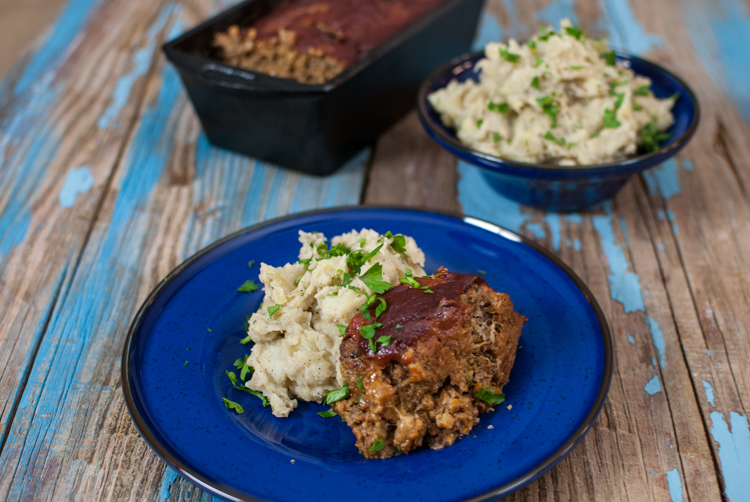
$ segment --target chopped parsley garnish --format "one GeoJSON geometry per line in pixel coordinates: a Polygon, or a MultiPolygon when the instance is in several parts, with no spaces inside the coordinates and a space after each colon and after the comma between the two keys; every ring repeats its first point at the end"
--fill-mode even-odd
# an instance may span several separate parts
{"type": "Polygon", "coordinates": [[[280,306],[279,305],[275,305],[267,308],[267,310],[270,318],[271,317],[272,318],[275,313],[280,309],[280,306]]]}
{"type": "Polygon", "coordinates": [[[675,92],[674,94],[669,97],[669,99],[671,99],[676,102],[677,101],[680,99],[680,94],[679,92],[675,92]]]}
{"type": "Polygon", "coordinates": [[[500,142],[502,138],[498,132],[494,132],[492,133],[493,141],[496,142],[500,142]]]}
{"type": "Polygon", "coordinates": [[[324,403],[329,405],[336,402],[340,401],[349,397],[349,391],[348,384],[346,381],[341,388],[332,390],[327,392],[325,398],[324,403]]]}
{"type": "Polygon", "coordinates": [[[639,87],[633,92],[634,97],[635,96],[650,96],[651,94],[649,85],[643,85],[639,87]]]}
{"type": "Polygon", "coordinates": [[[551,128],[557,128],[557,116],[559,109],[558,105],[554,101],[553,96],[546,96],[542,98],[537,98],[536,100],[542,107],[543,113],[547,115],[550,119],[551,123],[551,128]]]}
{"type": "Polygon", "coordinates": [[[297,286],[303,277],[304,276],[300,276],[295,279],[295,286],[297,286]]]}
{"type": "Polygon", "coordinates": [[[603,128],[618,128],[622,123],[618,121],[616,117],[616,113],[615,109],[605,109],[603,119],[603,128]]]}
{"type": "Polygon", "coordinates": [[[577,143],[568,143],[567,146],[567,150],[571,150],[576,144],[577,143]]]}
{"type": "Polygon", "coordinates": [[[518,62],[521,58],[520,54],[510,53],[507,48],[500,48],[499,51],[499,55],[506,60],[512,63],[514,63],[518,62]]]}
{"type": "Polygon", "coordinates": [[[339,331],[339,336],[343,337],[345,335],[346,331],[346,326],[338,324],[336,325],[339,331]]]}
{"type": "Polygon", "coordinates": [[[619,86],[622,86],[627,85],[628,81],[627,78],[626,80],[620,81],[613,81],[611,84],[611,88],[613,89],[619,86]]]}
{"type": "Polygon", "coordinates": [[[537,88],[535,89],[540,90],[540,83],[539,76],[535,76],[532,80],[530,86],[533,88],[537,88]]]}
{"type": "Polygon", "coordinates": [[[488,104],[488,110],[490,111],[494,111],[498,112],[502,114],[507,114],[509,110],[509,105],[506,103],[495,103],[491,101],[488,104]]]}
{"type": "Polygon", "coordinates": [[[253,280],[249,279],[248,279],[236,290],[239,292],[252,292],[258,290],[258,286],[257,285],[253,280]]]}
{"type": "Polygon", "coordinates": [[[467,386],[472,384],[471,383],[472,375],[470,374],[468,375],[467,376],[467,380],[466,378],[467,384],[467,386]]]}
{"type": "Polygon", "coordinates": [[[392,249],[394,249],[397,253],[401,254],[405,254],[406,251],[405,246],[405,236],[401,235],[397,235],[393,237],[393,240],[390,245],[392,249]]]}
{"type": "Polygon", "coordinates": [[[386,310],[387,306],[385,299],[381,298],[377,298],[378,304],[375,311],[375,316],[377,317],[379,316],[386,310]]]}
{"type": "Polygon", "coordinates": [[[538,67],[542,64],[543,60],[542,58],[537,56],[535,60],[535,62],[532,66],[533,68],[537,68],[538,67]]]}
{"type": "Polygon", "coordinates": [[[414,278],[413,273],[410,269],[406,269],[405,276],[405,277],[400,279],[401,282],[405,284],[409,285],[415,288],[420,288],[421,286],[414,278]]]}
{"type": "Polygon", "coordinates": [[[483,119],[478,119],[476,123],[478,129],[481,128],[482,122],[483,124],[483,119]]]}
{"type": "Polygon", "coordinates": [[[643,109],[642,105],[639,104],[634,102],[632,105],[633,110],[635,111],[639,111],[643,109]]]}
{"type": "Polygon", "coordinates": [[[240,404],[232,401],[226,398],[222,398],[224,404],[226,408],[233,410],[237,413],[240,414],[244,413],[244,410],[240,404]]]}
{"type": "Polygon", "coordinates": [[[558,35],[554,30],[550,29],[547,32],[548,28],[543,25],[539,26],[540,35],[538,35],[538,39],[543,41],[547,41],[551,36],[558,35]]]}
{"type": "Polygon", "coordinates": [[[329,410],[316,412],[318,415],[324,418],[330,418],[338,415],[336,413],[331,407],[329,410]]]}
{"type": "Polygon", "coordinates": [[[487,274],[487,272],[483,270],[479,269],[477,271],[478,274],[485,275],[487,274]]]}
{"type": "Polygon", "coordinates": [[[382,327],[382,323],[375,322],[364,326],[360,329],[360,333],[363,337],[369,341],[369,347],[374,354],[377,350],[376,341],[373,339],[377,328],[382,327]]]}
{"type": "Polygon", "coordinates": [[[625,95],[624,93],[613,93],[616,97],[614,104],[615,108],[615,110],[619,109],[623,102],[625,95]]]}
{"type": "Polygon", "coordinates": [[[566,27],[565,30],[567,34],[577,39],[581,39],[580,38],[583,33],[583,31],[577,27],[566,27]]]}
{"type": "Polygon", "coordinates": [[[499,405],[505,401],[505,395],[502,393],[496,394],[491,387],[487,387],[475,393],[475,397],[476,397],[486,402],[488,405],[493,406],[499,405]]]}
{"type": "Polygon", "coordinates": [[[536,49],[537,45],[535,41],[535,40],[532,39],[527,42],[527,46],[532,49],[536,49]]]}
{"type": "Polygon", "coordinates": [[[369,289],[377,293],[383,293],[392,286],[391,284],[383,280],[382,275],[382,264],[377,263],[365,272],[360,278],[369,289]]]}
{"type": "Polygon", "coordinates": [[[602,57],[604,57],[606,64],[610,66],[615,66],[616,56],[615,51],[611,51],[606,53],[601,54],[602,57]]]}
{"type": "Polygon", "coordinates": [[[365,390],[362,383],[362,379],[358,377],[357,382],[357,387],[359,391],[359,395],[357,397],[355,404],[359,404],[360,400],[362,396],[365,392],[365,390]]]}
{"type": "Polygon", "coordinates": [[[338,291],[335,291],[326,295],[327,297],[331,297],[338,296],[338,291]]]}
{"type": "Polygon", "coordinates": [[[209,328],[207,328],[208,333],[209,332],[211,332],[213,331],[209,328]]]}
{"type": "Polygon", "coordinates": [[[566,142],[564,138],[557,138],[550,132],[552,131],[547,131],[543,138],[547,140],[551,141],[560,146],[564,146],[566,142]]]}
{"type": "Polygon", "coordinates": [[[247,361],[247,355],[242,359],[237,359],[234,363],[234,367],[241,371],[240,376],[241,380],[245,382],[247,373],[253,374],[254,368],[248,365],[246,361],[247,361]]]}
{"type": "Polygon", "coordinates": [[[584,68],[584,66],[582,65],[578,65],[574,66],[570,66],[571,69],[576,70],[580,70],[584,68]]]}
{"type": "Polygon", "coordinates": [[[671,135],[665,132],[659,132],[657,122],[651,121],[639,132],[645,148],[649,152],[653,152],[659,150],[659,142],[667,140],[671,135]]]}
{"type": "Polygon", "coordinates": [[[368,451],[368,452],[373,453],[378,452],[384,449],[385,445],[382,439],[377,439],[368,451]]]}
{"type": "Polygon", "coordinates": [[[363,248],[366,242],[366,238],[362,237],[364,238],[362,238],[358,240],[358,245],[359,243],[360,248],[363,248]]]}
{"type": "Polygon", "coordinates": [[[387,335],[389,336],[382,336],[377,339],[377,343],[381,345],[382,346],[386,346],[390,345],[390,340],[391,342],[392,335],[387,335]]]}
{"type": "Polygon", "coordinates": [[[248,268],[252,268],[254,266],[255,262],[253,259],[252,261],[248,262],[248,268]]]}
{"type": "Polygon", "coordinates": [[[245,345],[253,341],[250,335],[248,335],[240,341],[240,344],[245,345]]]}
{"type": "Polygon", "coordinates": [[[312,260],[312,258],[307,258],[305,259],[301,259],[296,263],[305,265],[305,267],[309,266],[309,265],[312,260]]]}
{"type": "Polygon", "coordinates": [[[189,362],[189,361],[186,360],[183,365],[183,367],[187,366],[189,362]]]}
{"type": "Polygon", "coordinates": [[[397,324],[396,327],[397,329],[401,329],[405,327],[405,325],[397,324]]]}

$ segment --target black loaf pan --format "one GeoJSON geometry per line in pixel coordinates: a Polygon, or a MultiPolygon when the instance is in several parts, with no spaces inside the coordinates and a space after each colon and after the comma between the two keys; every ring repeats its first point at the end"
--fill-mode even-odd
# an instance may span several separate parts
{"type": "Polygon", "coordinates": [[[435,67],[469,50],[484,0],[449,0],[405,29],[325,83],[318,85],[304,84],[226,65],[214,58],[211,46],[214,33],[223,31],[232,25],[249,26],[279,4],[281,0],[246,0],[163,45],[164,53],[177,69],[210,142],[218,146],[298,171],[318,175],[330,174],[378,136],[414,106],[418,89],[422,81],[435,67]]]}

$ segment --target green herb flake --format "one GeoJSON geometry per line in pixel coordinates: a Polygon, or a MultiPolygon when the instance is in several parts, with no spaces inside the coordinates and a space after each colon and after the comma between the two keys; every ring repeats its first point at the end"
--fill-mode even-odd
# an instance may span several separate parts
{"type": "Polygon", "coordinates": [[[639,104],[634,102],[632,105],[633,110],[636,111],[640,111],[643,109],[642,105],[639,104]]]}
{"type": "Polygon", "coordinates": [[[584,68],[584,66],[582,65],[578,65],[574,66],[570,66],[571,69],[576,70],[580,70],[584,68]]]}
{"type": "Polygon", "coordinates": [[[337,414],[331,407],[329,410],[316,412],[318,415],[324,418],[330,418],[338,415],[337,414]]]}
{"type": "Polygon", "coordinates": [[[239,292],[251,292],[256,291],[258,290],[258,286],[253,280],[249,279],[248,279],[236,290],[239,292]]]}
{"type": "Polygon", "coordinates": [[[213,331],[209,328],[207,328],[208,333],[209,332],[211,332],[213,331]]]}
{"type": "Polygon", "coordinates": [[[267,308],[267,310],[270,318],[271,317],[272,318],[275,313],[280,309],[280,306],[279,305],[275,305],[267,308]]]}
{"type": "Polygon", "coordinates": [[[183,367],[187,366],[189,362],[189,361],[186,360],[183,365],[183,367]]]}
{"type": "Polygon", "coordinates": [[[377,343],[381,345],[382,346],[389,346],[391,341],[392,335],[387,335],[389,336],[382,336],[377,339],[377,343]]]}
{"type": "Polygon", "coordinates": [[[496,142],[500,142],[502,138],[498,132],[494,132],[492,133],[493,141],[496,142]]]}
{"type": "Polygon", "coordinates": [[[547,140],[551,141],[560,146],[564,146],[566,142],[564,138],[557,138],[550,132],[552,131],[547,131],[543,138],[547,140]]]}
{"type": "Polygon", "coordinates": [[[680,99],[680,95],[679,92],[676,92],[668,98],[676,102],[677,101],[680,99]]]}
{"type": "Polygon", "coordinates": [[[375,316],[377,317],[381,315],[387,308],[387,303],[385,299],[381,298],[377,298],[378,304],[375,311],[375,316]]]}
{"type": "Polygon", "coordinates": [[[659,143],[670,138],[670,134],[665,132],[659,132],[658,127],[655,121],[650,121],[640,132],[640,136],[643,142],[645,150],[649,152],[656,152],[659,148],[659,143]]]}
{"type": "Polygon", "coordinates": [[[536,101],[540,104],[542,108],[542,112],[550,118],[551,126],[553,129],[557,127],[557,117],[559,109],[558,105],[554,101],[553,96],[546,96],[542,98],[537,98],[536,101]]]}
{"type": "Polygon", "coordinates": [[[373,322],[372,324],[366,325],[360,329],[360,333],[363,337],[369,341],[369,346],[372,352],[375,353],[377,352],[377,347],[375,343],[374,336],[377,328],[382,327],[383,323],[373,322]]]}
{"type": "Polygon", "coordinates": [[[521,59],[521,55],[513,53],[511,53],[506,49],[508,48],[500,48],[499,51],[499,55],[504,59],[512,63],[516,63],[521,59]]]}
{"type": "Polygon", "coordinates": [[[401,283],[403,283],[411,286],[415,288],[420,288],[421,286],[414,278],[413,273],[410,269],[406,269],[405,276],[405,277],[400,279],[401,283]]]}
{"type": "Polygon", "coordinates": [[[306,267],[309,266],[309,265],[312,260],[312,258],[305,258],[307,259],[302,259],[298,260],[297,264],[302,264],[306,267]]]}
{"type": "Polygon", "coordinates": [[[346,326],[338,324],[336,325],[339,331],[339,336],[343,337],[346,333],[346,326]]]}
{"type": "Polygon", "coordinates": [[[509,105],[506,103],[495,103],[491,101],[488,104],[488,110],[490,111],[494,111],[498,112],[502,114],[507,114],[509,111],[509,105]]]}
{"type": "Polygon", "coordinates": [[[302,280],[303,276],[300,276],[296,278],[295,282],[295,286],[299,285],[299,282],[302,280]]]}
{"type": "Polygon", "coordinates": [[[609,52],[601,54],[602,57],[604,57],[605,61],[608,66],[615,66],[616,56],[615,52],[613,51],[609,51],[609,52]]]}
{"type": "Polygon", "coordinates": [[[637,96],[650,96],[651,94],[650,88],[649,85],[643,85],[634,90],[632,95],[637,96]]]}
{"type": "Polygon", "coordinates": [[[369,268],[360,278],[369,289],[377,293],[383,293],[391,287],[391,284],[383,280],[382,275],[382,264],[378,263],[369,268]]]}
{"type": "Polygon", "coordinates": [[[543,63],[543,59],[542,58],[537,56],[535,60],[535,62],[532,66],[533,68],[537,68],[538,67],[543,63]]]}
{"type": "Polygon", "coordinates": [[[365,390],[362,383],[362,379],[360,378],[358,378],[357,383],[358,390],[363,394],[365,393],[365,390]]]}
{"type": "Polygon", "coordinates": [[[483,124],[483,119],[478,119],[476,123],[478,129],[481,128],[482,122],[483,124]]]}
{"type": "Polygon", "coordinates": [[[527,42],[527,46],[532,49],[536,49],[537,47],[536,41],[532,39],[527,42]]]}
{"type": "Polygon", "coordinates": [[[577,144],[575,143],[568,143],[567,146],[567,150],[569,151],[577,144]]]}
{"type": "Polygon", "coordinates": [[[618,121],[616,117],[616,113],[615,109],[605,109],[603,119],[603,128],[618,128],[622,123],[618,121]]]}
{"type": "Polygon", "coordinates": [[[620,108],[623,102],[625,95],[624,93],[613,93],[616,97],[614,104],[616,110],[620,108]]]}
{"type": "Polygon", "coordinates": [[[406,250],[405,245],[405,235],[395,235],[390,245],[393,250],[400,254],[405,254],[406,250]]]}
{"type": "Polygon", "coordinates": [[[539,76],[535,76],[532,80],[530,86],[535,89],[540,90],[540,83],[539,76]]]}
{"type": "Polygon", "coordinates": [[[327,294],[326,297],[331,297],[338,296],[338,291],[334,291],[334,292],[327,294]]]}
{"type": "Polygon", "coordinates": [[[248,335],[240,341],[240,344],[245,345],[253,341],[250,335],[248,335]]]}
{"type": "Polygon", "coordinates": [[[380,451],[384,449],[385,447],[384,441],[381,439],[377,439],[372,445],[368,452],[373,453],[379,452],[380,451]]]}
{"type": "Polygon", "coordinates": [[[578,40],[580,40],[581,36],[583,33],[583,31],[577,27],[566,27],[565,30],[567,34],[577,39],[578,40]]]}
{"type": "Polygon", "coordinates": [[[248,268],[250,269],[254,266],[255,262],[254,260],[250,260],[252,261],[248,262],[248,268]]]}
{"type": "Polygon", "coordinates": [[[487,272],[483,270],[479,269],[477,271],[478,274],[485,275],[487,274],[487,272]]]}
{"type": "Polygon", "coordinates": [[[363,248],[366,243],[366,238],[362,237],[364,238],[359,239],[358,242],[360,248],[363,248]]]}
{"type": "Polygon", "coordinates": [[[240,376],[241,380],[244,381],[246,380],[246,376],[249,372],[251,375],[254,371],[254,367],[248,365],[246,361],[248,356],[246,354],[242,359],[239,358],[234,362],[233,366],[241,371],[240,376]]]}
{"type": "Polygon", "coordinates": [[[401,329],[405,327],[405,325],[397,324],[396,327],[396,329],[401,329]]]}
{"type": "Polygon", "coordinates": [[[348,384],[346,381],[341,388],[332,390],[327,392],[325,397],[324,404],[330,405],[331,404],[340,401],[349,397],[349,391],[348,384]]]}
{"type": "Polygon", "coordinates": [[[491,387],[487,387],[475,393],[475,397],[479,398],[485,402],[490,406],[497,406],[505,401],[505,395],[502,393],[496,394],[491,387]]]}
{"type": "Polygon", "coordinates": [[[232,401],[226,398],[222,398],[225,406],[228,409],[234,410],[236,413],[240,414],[244,413],[244,410],[240,404],[232,401]]]}

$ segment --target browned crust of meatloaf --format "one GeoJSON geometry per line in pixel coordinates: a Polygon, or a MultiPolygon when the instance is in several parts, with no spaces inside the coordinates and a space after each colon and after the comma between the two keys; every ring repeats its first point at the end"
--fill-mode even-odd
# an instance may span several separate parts
{"type": "Polygon", "coordinates": [[[495,292],[485,284],[473,284],[455,305],[463,311],[461,322],[450,331],[422,341],[411,348],[410,363],[406,365],[394,360],[383,367],[375,363],[355,347],[356,339],[346,339],[342,342],[341,357],[343,375],[350,389],[350,398],[333,404],[334,409],[352,429],[357,439],[356,445],[367,458],[385,458],[414,450],[424,444],[435,450],[453,444],[460,436],[468,434],[479,421],[478,415],[493,410],[488,404],[473,395],[480,390],[489,387],[497,394],[507,382],[514,362],[517,345],[526,318],[516,313],[508,294],[495,292]],[[369,451],[377,441],[382,441],[385,448],[376,452],[369,451]],[[357,384],[360,377],[365,391],[361,396],[357,384]]]}

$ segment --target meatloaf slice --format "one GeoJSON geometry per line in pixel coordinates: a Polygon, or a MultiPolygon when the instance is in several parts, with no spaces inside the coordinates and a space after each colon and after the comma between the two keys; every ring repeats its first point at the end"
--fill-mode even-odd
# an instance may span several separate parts
{"type": "Polygon", "coordinates": [[[350,391],[349,398],[333,404],[333,408],[354,431],[359,449],[367,458],[385,458],[411,451],[425,444],[436,450],[452,444],[479,422],[478,415],[492,410],[492,403],[499,403],[503,386],[508,382],[525,317],[515,312],[509,295],[493,291],[479,275],[453,273],[441,268],[434,278],[420,278],[407,285],[399,285],[378,296],[386,302],[386,310],[376,318],[376,308],[381,304],[380,300],[373,302],[369,310],[356,316],[348,326],[340,351],[342,372],[350,391]]]}

